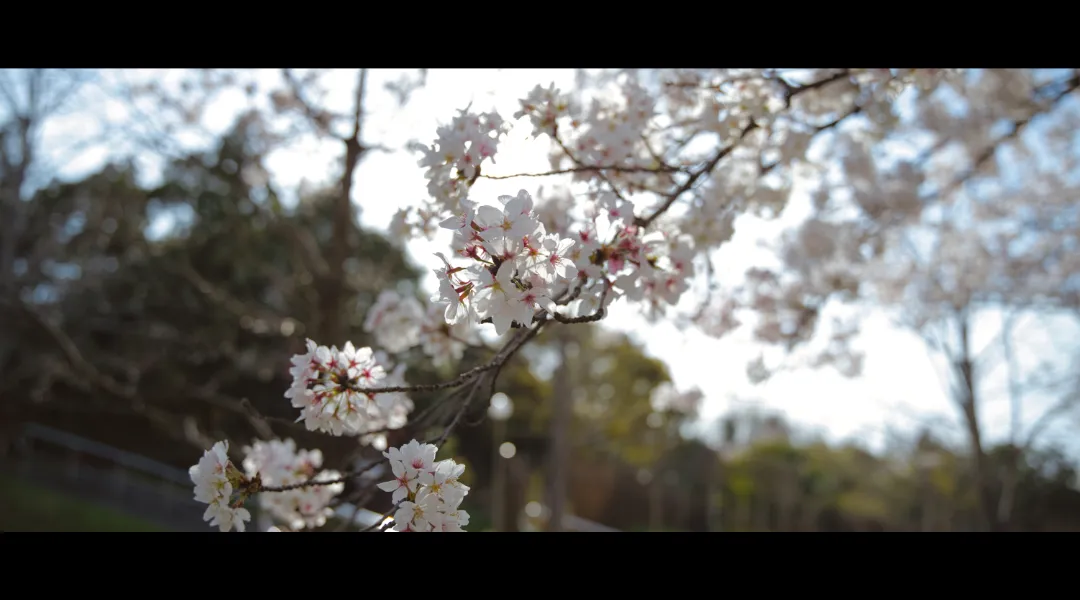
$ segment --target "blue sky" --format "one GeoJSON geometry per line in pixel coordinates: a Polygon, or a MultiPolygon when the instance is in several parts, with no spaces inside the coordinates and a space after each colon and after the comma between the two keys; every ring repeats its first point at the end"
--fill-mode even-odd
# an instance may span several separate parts
{"type": "MultiPolygon", "coordinates": [[[[760,351],[744,330],[719,341],[692,330],[681,331],[668,322],[650,326],[632,306],[618,302],[604,325],[627,333],[642,342],[647,352],[667,362],[678,388],[700,387],[706,395],[703,417],[708,421],[733,408],[752,406],[783,413],[797,425],[815,429],[831,439],[858,438],[873,447],[882,448],[887,429],[909,432],[926,419],[950,424],[948,430],[960,435],[956,411],[946,397],[939,370],[918,337],[892,326],[887,315],[872,311],[855,346],[867,352],[863,377],[848,381],[829,369],[782,373],[760,387],[750,386],[745,374],[745,363],[760,351]]],[[[575,78],[573,70],[431,70],[427,82],[402,110],[381,85],[398,77],[401,72],[371,71],[366,139],[400,151],[370,153],[357,169],[354,196],[363,226],[384,231],[396,209],[417,204],[426,196],[425,181],[415,155],[403,150],[409,140],[431,143],[437,126],[471,103],[476,110],[498,109],[508,119],[518,107],[517,100],[538,84],[570,88],[575,78]]],[[[294,140],[286,150],[272,153],[265,164],[286,198],[293,197],[299,182],[326,183],[339,162],[339,145],[308,138],[294,140]]],[[[749,266],[770,257],[756,245],[759,239],[772,239],[801,212],[796,209],[781,222],[763,223],[750,218],[739,220],[734,240],[715,254],[722,281],[735,282],[749,266]]],[[[542,171],[548,167],[546,143],[529,140],[523,125],[500,144],[497,161],[488,174],[542,171]]],[[[55,157],[74,139],[93,133],[84,114],[76,112],[50,126],[45,135],[46,151],[55,157]]],[[[983,421],[990,438],[999,440],[1007,433],[1009,408],[1000,384],[997,393],[988,392],[983,421]]],[[[533,192],[542,181],[517,179],[477,182],[470,198],[492,203],[498,195],[515,193],[523,187],[533,192]]],[[[220,132],[229,126],[244,101],[240,95],[224,98],[208,112],[207,129],[220,132]]],[[[62,169],[64,176],[77,176],[99,167],[110,154],[110,147],[92,147],[62,169]]],[[[354,74],[347,72],[335,75],[324,104],[346,110],[355,86],[354,74]]],[[[434,242],[416,241],[408,247],[416,264],[435,266],[434,252],[446,249],[445,235],[434,242]]],[[[1025,335],[1028,344],[1051,344],[1050,331],[1062,335],[1065,322],[1044,324],[1050,329],[1030,326],[1025,335]]],[[[976,331],[976,348],[981,348],[996,330],[993,314],[976,331]]],[[[151,180],[161,164],[146,153],[138,163],[151,180]]],[[[119,120],[127,117],[121,106],[95,106],[119,120]]],[[[276,70],[259,76],[269,82],[278,80],[276,70]]],[[[1035,398],[1025,412],[1036,415],[1039,402],[1035,398]]],[[[193,146],[206,139],[193,137],[179,141],[193,146]]],[[[1046,439],[1064,438],[1065,430],[1060,428],[1046,439]]],[[[793,204],[806,203],[805,198],[794,198],[793,204]]],[[[168,219],[155,225],[167,228],[168,219]]]]}

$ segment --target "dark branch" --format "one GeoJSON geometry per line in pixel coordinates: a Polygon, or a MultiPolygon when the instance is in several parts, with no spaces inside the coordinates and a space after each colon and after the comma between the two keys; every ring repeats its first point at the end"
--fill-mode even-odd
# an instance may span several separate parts
{"type": "Polygon", "coordinates": [[[719,150],[709,162],[690,176],[687,181],[668,196],[665,202],[648,217],[644,218],[639,217],[635,218],[635,225],[642,227],[648,227],[660,216],[669,209],[680,196],[690,190],[700,178],[712,172],[723,158],[730,154],[749,133],[759,126],[752,120],[742,131],[738,140],[719,150]]]}
{"type": "Polygon", "coordinates": [[[668,166],[650,167],[645,167],[606,165],[598,165],[596,166],[581,166],[544,172],[538,173],[523,173],[507,175],[481,175],[481,178],[496,180],[526,177],[541,177],[576,173],[609,171],[627,173],[664,173],[681,172],[680,168],[668,166]]]}

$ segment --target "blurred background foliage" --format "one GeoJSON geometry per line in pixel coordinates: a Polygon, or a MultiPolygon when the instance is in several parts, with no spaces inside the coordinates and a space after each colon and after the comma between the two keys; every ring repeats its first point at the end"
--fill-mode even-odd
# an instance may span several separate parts
{"type": "MultiPolygon", "coordinates": [[[[344,278],[336,281],[320,259],[320,250],[335,243],[337,189],[307,190],[295,208],[286,208],[264,174],[256,119],[243,118],[209,151],[174,158],[157,187],[140,187],[134,164],[113,163],[81,180],[44,184],[23,203],[22,228],[10,239],[14,258],[0,298],[0,391],[6,468],[18,461],[17,441],[24,424],[35,423],[81,436],[185,470],[214,439],[229,439],[236,449],[260,437],[294,438],[302,448],[322,448],[329,466],[377,456],[352,440],[307,432],[283,395],[289,384],[289,360],[311,335],[324,343],[372,344],[362,327],[365,312],[384,288],[418,295],[421,270],[381,234],[346,222],[344,278]],[[326,329],[327,298],[335,298],[341,326],[326,329]],[[160,213],[170,214],[174,225],[165,233],[149,226],[160,213]]],[[[571,394],[572,420],[569,436],[568,510],[577,517],[622,530],[769,531],[957,531],[977,528],[978,509],[967,456],[925,433],[877,456],[856,445],[831,445],[803,434],[778,416],[746,411],[728,414],[704,440],[685,435],[695,414],[655,410],[651,396],[670,379],[666,366],[624,337],[590,325],[545,332],[501,373],[498,389],[512,398],[514,412],[499,432],[482,405],[469,413],[441,453],[466,464],[472,529],[543,529],[544,511],[525,511],[530,502],[544,504],[556,381],[571,394]],[[497,494],[508,508],[504,524],[494,524],[491,509],[497,494]],[[499,458],[494,448],[506,440],[514,445],[513,458],[499,458]],[[506,479],[494,486],[496,465],[505,460],[506,479]],[[567,368],[556,370],[559,351],[570,359],[567,368]]],[[[1025,452],[1006,529],[1035,531],[1080,530],[1080,503],[1076,465],[1052,450],[1025,452]]],[[[75,506],[79,500],[5,478],[0,504],[1,529],[153,529],[141,521],[119,524],[113,512],[75,506]]],[[[418,353],[407,360],[411,384],[445,379],[418,353]]],[[[1003,445],[988,453],[1003,471],[1015,458],[1015,449],[1003,445]]],[[[391,445],[425,437],[423,427],[391,434],[391,445]]],[[[427,413],[439,396],[416,394],[416,414],[427,413]]],[[[462,370],[486,360],[486,350],[468,350],[462,370]]],[[[11,168],[2,173],[8,195],[22,188],[11,168]]],[[[389,498],[379,496],[368,506],[377,511],[389,508],[389,498]]]]}

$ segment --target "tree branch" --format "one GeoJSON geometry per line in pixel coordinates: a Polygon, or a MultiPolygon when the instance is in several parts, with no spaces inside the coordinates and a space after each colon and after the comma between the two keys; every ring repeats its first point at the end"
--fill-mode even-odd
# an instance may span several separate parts
{"type": "Polygon", "coordinates": [[[484,179],[499,180],[526,177],[542,177],[576,173],[610,171],[626,173],[662,173],[683,172],[680,168],[667,166],[651,167],[642,167],[607,165],[600,165],[596,166],[581,166],[538,173],[522,173],[507,175],[479,175],[484,179]]]}
{"type": "Polygon", "coordinates": [[[635,225],[645,228],[650,225],[673,205],[681,195],[689,191],[698,180],[703,176],[711,173],[722,159],[732,152],[745,137],[759,126],[752,120],[742,131],[738,140],[719,150],[705,166],[695,172],[678,188],[667,197],[666,201],[647,218],[635,217],[635,225]]]}

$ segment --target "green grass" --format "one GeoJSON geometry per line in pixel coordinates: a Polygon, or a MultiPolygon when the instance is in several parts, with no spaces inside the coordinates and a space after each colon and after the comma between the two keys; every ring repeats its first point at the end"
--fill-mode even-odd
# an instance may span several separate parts
{"type": "Polygon", "coordinates": [[[47,532],[156,532],[164,529],[141,519],[129,516],[119,512],[14,479],[6,475],[0,475],[0,531],[47,532]]]}

